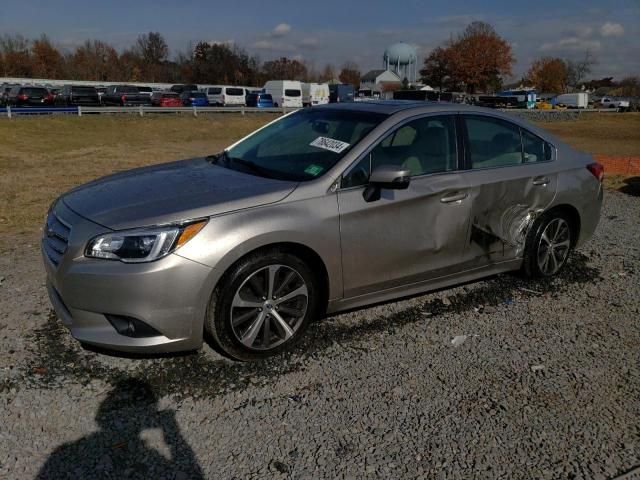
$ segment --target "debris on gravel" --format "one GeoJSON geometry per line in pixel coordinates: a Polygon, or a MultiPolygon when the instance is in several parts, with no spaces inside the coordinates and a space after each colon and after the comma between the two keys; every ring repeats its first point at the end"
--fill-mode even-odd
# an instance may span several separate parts
{"type": "Polygon", "coordinates": [[[601,223],[593,239],[572,255],[566,269],[555,279],[530,281],[517,274],[501,275],[438,292],[330,317],[313,324],[295,351],[256,364],[228,361],[207,344],[201,351],[163,357],[117,356],[82,348],[52,313],[46,295],[36,238],[23,239],[0,257],[0,269],[7,278],[0,292],[0,478],[332,478],[614,478],[640,465],[640,321],[640,198],[607,191],[601,223]]]}

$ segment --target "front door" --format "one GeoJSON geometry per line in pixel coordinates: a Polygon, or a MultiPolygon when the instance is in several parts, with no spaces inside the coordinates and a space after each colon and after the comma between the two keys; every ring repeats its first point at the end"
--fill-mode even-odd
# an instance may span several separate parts
{"type": "Polygon", "coordinates": [[[463,175],[457,171],[458,162],[455,120],[453,115],[424,116],[408,122],[389,134],[344,175],[338,197],[342,253],[344,296],[348,298],[445,275],[459,270],[468,233],[470,209],[468,198],[468,186],[463,175]],[[412,178],[406,190],[382,190],[380,200],[368,202],[363,198],[363,191],[371,171],[381,165],[401,166],[410,169],[412,178]]]}

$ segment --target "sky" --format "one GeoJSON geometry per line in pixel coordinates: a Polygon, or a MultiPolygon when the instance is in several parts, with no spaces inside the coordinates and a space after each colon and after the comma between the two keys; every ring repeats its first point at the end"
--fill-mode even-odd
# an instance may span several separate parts
{"type": "Polygon", "coordinates": [[[233,43],[264,61],[283,56],[298,59],[319,70],[329,63],[339,66],[346,61],[355,61],[363,73],[370,69],[382,68],[382,57],[386,47],[400,41],[416,45],[421,63],[431,50],[462,30],[470,21],[479,20],[492,24],[498,33],[511,44],[516,61],[512,79],[519,79],[534,58],[549,56],[580,60],[588,48],[598,60],[591,77],[640,75],[640,0],[588,0],[488,1],[348,0],[287,1],[283,0],[226,0],[220,1],[184,0],[103,0],[99,1],[85,0],[0,0],[0,35],[18,33],[31,38],[46,34],[60,47],[70,49],[90,38],[104,40],[121,50],[131,45],[142,32],[159,31],[166,38],[173,56],[199,41],[233,43]]]}

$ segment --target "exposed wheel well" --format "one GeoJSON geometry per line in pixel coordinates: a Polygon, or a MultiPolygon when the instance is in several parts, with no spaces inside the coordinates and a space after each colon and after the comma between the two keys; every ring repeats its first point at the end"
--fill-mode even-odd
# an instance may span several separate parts
{"type": "Polygon", "coordinates": [[[581,222],[579,213],[576,208],[570,205],[565,204],[555,206],[546,213],[561,213],[565,215],[569,221],[571,228],[572,232],[572,248],[577,244],[580,233],[581,226],[581,222]]]}
{"type": "Polygon", "coordinates": [[[328,302],[329,294],[329,279],[328,272],[324,263],[320,256],[312,249],[304,245],[292,242],[280,242],[262,246],[247,253],[235,261],[227,270],[218,284],[219,286],[228,273],[236,264],[245,258],[262,251],[273,250],[275,249],[295,255],[308,264],[316,276],[319,283],[321,295],[320,302],[321,308],[320,317],[325,314],[328,302]]]}

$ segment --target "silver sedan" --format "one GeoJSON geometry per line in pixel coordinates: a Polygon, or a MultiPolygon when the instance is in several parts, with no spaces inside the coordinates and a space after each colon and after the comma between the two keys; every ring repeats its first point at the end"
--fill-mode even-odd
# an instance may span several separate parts
{"type": "Polygon", "coordinates": [[[233,359],[259,360],[293,346],[314,318],[521,268],[529,276],[553,276],[562,269],[570,252],[591,237],[598,223],[603,194],[603,169],[590,155],[576,151],[531,124],[496,111],[459,105],[396,101],[336,104],[297,111],[272,122],[215,155],[142,168],[101,178],[62,195],[49,210],[42,243],[49,295],[58,316],[80,342],[117,350],[163,352],[201,348],[205,330],[233,359]]]}

